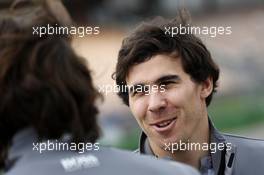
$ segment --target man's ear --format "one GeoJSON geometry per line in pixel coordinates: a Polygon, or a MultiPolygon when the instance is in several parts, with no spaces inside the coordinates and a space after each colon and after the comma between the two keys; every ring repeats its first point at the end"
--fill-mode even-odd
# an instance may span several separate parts
{"type": "Polygon", "coordinates": [[[207,98],[211,93],[213,89],[213,81],[212,77],[208,77],[205,81],[201,83],[201,88],[202,86],[201,91],[201,98],[207,98]]]}

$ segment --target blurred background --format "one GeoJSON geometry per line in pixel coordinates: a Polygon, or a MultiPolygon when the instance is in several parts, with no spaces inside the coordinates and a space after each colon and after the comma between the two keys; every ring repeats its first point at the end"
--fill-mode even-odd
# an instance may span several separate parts
{"type": "MultiPolygon", "coordinates": [[[[264,139],[264,30],[264,0],[180,0],[62,0],[73,18],[79,26],[83,26],[100,27],[100,35],[88,35],[84,37],[75,36],[73,45],[79,55],[87,58],[89,66],[93,73],[94,82],[98,88],[104,85],[114,85],[111,75],[114,71],[118,52],[123,38],[131,32],[141,21],[151,19],[156,16],[162,16],[166,18],[172,18],[176,15],[177,9],[184,7],[191,13],[194,26],[222,26],[224,27],[231,26],[232,35],[218,35],[214,38],[207,35],[199,35],[210,51],[215,61],[219,64],[221,72],[218,91],[209,107],[209,114],[215,123],[216,127],[222,131],[247,136],[264,139]]],[[[113,91],[112,93],[104,94],[104,102],[98,102],[100,109],[99,121],[102,127],[103,132],[103,136],[100,142],[105,145],[109,145],[126,149],[134,149],[137,147],[140,131],[135,120],[129,110],[121,101],[113,91]]],[[[7,7],[13,1],[9,0],[0,0],[0,8],[7,7]]]]}

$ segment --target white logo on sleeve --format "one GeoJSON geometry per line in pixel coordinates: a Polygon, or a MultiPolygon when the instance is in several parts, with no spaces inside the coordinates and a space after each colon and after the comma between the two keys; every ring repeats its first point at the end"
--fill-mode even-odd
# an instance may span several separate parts
{"type": "Polygon", "coordinates": [[[96,167],[100,165],[98,158],[93,155],[79,155],[81,156],[77,156],[66,158],[61,159],[60,162],[66,172],[70,172],[83,169],[88,168],[96,167]]]}

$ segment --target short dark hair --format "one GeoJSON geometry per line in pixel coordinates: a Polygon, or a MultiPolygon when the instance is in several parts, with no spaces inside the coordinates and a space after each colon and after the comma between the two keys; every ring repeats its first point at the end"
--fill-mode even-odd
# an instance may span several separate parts
{"type": "MultiPolygon", "coordinates": [[[[206,99],[207,107],[210,103],[214,92],[216,92],[217,85],[217,81],[219,77],[219,69],[217,65],[213,60],[209,51],[200,39],[191,33],[174,35],[173,37],[167,34],[166,33],[165,26],[168,30],[169,27],[189,26],[190,18],[187,11],[181,10],[176,18],[170,21],[160,17],[148,22],[144,22],[129,36],[124,39],[120,51],[119,49],[118,59],[115,72],[112,77],[115,79],[118,86],[126,86],[126,78],[130,68],[137,64],[144,62],[150,59],[154,56],[160,54],[168,55],[176,58],[180,57],[184,71],[189,74],[194,82],[204,82],[208,77],[212,77],[213,83],[213,91],[206,99]]],[[[119,91],[118,94],[125,104],[129,106],[128,91],[119,91]]]]}
{"type": "Polygon", "coordinates": [[[93,84],[90,71],[87,66],[85,59],[78,56],[71,47],[71,37],[68,35],[47,35],[40,37],[36,35],[32,35],[32,26],[44,26],[48,24],[55,26],[62,26],[60,22],[51,14],[45,5],[33,5],[1,13],[0,24],[0,135],[1,141],[0,148],[7,146],[11,141],[12,137],[20,130],[27,127],[33,127],[36,131],[39,139],[59,139],[63,134],[68,133],[72,135],[72,141],[77,142],[84,141],[95,142],[98,138],[100,134],[100,130],[97,121],[98,108],[95,104],[96,99],[101,96],[93,84]]]}

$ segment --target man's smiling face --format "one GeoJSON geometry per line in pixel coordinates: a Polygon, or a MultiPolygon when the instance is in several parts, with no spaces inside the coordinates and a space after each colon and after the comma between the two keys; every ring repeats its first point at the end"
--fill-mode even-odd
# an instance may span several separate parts
{"type": "Polygon", "coordinates": [[[191,79],[190,75],[184,72],[180,58],[174,58],[164,55],[157,55],[144,62],[131,67],[126,78],[127,85],[129,86],[146,85],[151,86],[155,85],[160,87],[159,90],[153,88],[150,93],[146,94],[142,92],[133,91],[129,92],[129,105],[132,112],[138,123],[148,137],[152,149],[164,148],[165,143],[173,143],[181,141],[185,142],[195,140],[195,135],[199,132],[200,128],[206,120],[206,109],[205,98],[211,93],[210,86],[210,80],[205,83],[196,83],[191,79]]]}

